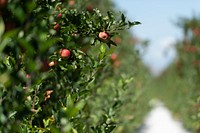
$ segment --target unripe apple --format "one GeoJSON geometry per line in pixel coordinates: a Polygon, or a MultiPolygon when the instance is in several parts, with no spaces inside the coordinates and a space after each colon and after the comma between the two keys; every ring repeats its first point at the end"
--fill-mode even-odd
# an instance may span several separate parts
{"type": "Polygon", "coordinates": [[[99,38],[102,40],[107,40],[109,38],[109,34],[108,33],[104,31],[105,32],[99,32],[99,38]]]}
{"type": "Polygon", "coordinates": [[[31,101],[31,96],[27,96],[26,99],[26,100],[31,101]]]}
{"type": "Polygon", "coordinates": [[[71,53],[70,54],[70,50],[66,49],[61,49],[60,54],[61,57],[64,58],[69,58],[71,53]]]}

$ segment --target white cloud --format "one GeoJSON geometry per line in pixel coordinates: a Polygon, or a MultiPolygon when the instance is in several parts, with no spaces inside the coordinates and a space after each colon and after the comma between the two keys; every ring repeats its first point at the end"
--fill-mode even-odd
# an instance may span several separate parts
{"type": "Polygon", "coordinates": [[[146,51],[142,57],[143,62],[148,66],[151,72],[154,76],[158,76],[161,73],[173,62],[176,57],[176,50],[174,46],[175,44],[175,38],[173,37],[166,37],[160,40],[161,41],[154,42],[147,47],[146,51]]]}

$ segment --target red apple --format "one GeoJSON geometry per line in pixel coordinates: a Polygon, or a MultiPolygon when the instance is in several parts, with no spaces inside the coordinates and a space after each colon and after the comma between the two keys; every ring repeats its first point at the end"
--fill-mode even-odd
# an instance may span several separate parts
{"type": "Polygon", "coordinates": [[[54,30],[58,30],[60,28],[60,24],[57,23],[53,28],[54,30]]]}
{"type": "Polygon", "coordinates": [[[71,53],[70,54],[70,50],[66,49],[61,49],[60,54],[61,57],[64,58],[69,58],[71,53]]]}
{"type": "Polygon", "coordinates": [[[48,66],[49,64],[49,67],[52,67],[56,65],[58,63],[56,61],[53,61],[49,62],[48,66]]]}
{"type": "Polygon", "coordinates": [[[75,1],[73,0],[69,0],[68,4],[71,6],[73,6],[75,3],[75,1]]]}
{"type": "Polygon", "coordinates": [[[109,34],[108,33],[104,31],[105,32],[99,32],[99,38],[103,40],[107,40],[109,38],[109,34]]]}
{"type": "Polygon", "coordinates": [[[62,13],[59,13],[57,16],[57,18],[61,18],[62,17],[62,13]]]}
{"type": "Polygon", "coordinates": [[[110,57],[112,61],[116,61],[117,59],[117,54],[113,53],[112,53],[110,57]]]}
{"type": "Polygon", "coordinates": [[[30,74],[26,74],[26,78],[29,79],[31,78],[31,75],[30,74]]]}
{"type": "Polygon", "coordinates": [[[192,32],[193,32],[194,36],[198,36],[200,33],[200,28],[196,27],[198,28],[194,28],[192,32]]]}
{"type": "Polygon", "coordinates": [[[120,66],[121,64],[121,62],[117,60],[117,61],[114,62],[114,67],[116,68],[120,66]]]}
{"type": "Polygon", "coordinates": [[[87,6],[86,9],[88,12],[92,12],[93,10],[94,9],[92,4],[91,4],[87,6]]]}
{"type": "Polygon", "coordinates": [[[4,5],[5,7],[8,2],[8,0],[0,0],[0,9],[2,7],[3,9],[4,5]]]}
{"type": "Polygon", "coordinates": [[[121,41],[122,41],[120,37],[117,37],[114,39],[115,43],[121,43],[121,41]]]}

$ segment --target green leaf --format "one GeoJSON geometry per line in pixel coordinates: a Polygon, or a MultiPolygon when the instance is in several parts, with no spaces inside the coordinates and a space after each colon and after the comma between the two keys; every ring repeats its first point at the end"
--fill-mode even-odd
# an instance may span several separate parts
{"type": "Polygon", "coordinates": [[[25,19],[25,15],[26,15],[22,8],[20,8],[20,6],[19,6],[12,5],[8,6],[11,11],[12,13],[13,11],[13,15],[22,23],[23,23],[25,19]]]}
{"type": "Polygon", "coordinates": [[[113,53],[115,49],[114,48],[110,48],[106,53],[106,55],[109,55],[113,53]]]}
{"type": "Polygon", "coordinates": [[[111,132],[113,131],[116,126],[114,125],[110,126],[105,130],[110,133],[111,132]]]}
{"type": "Polygon", "coordinates": [[[136,25],[142,24],[140,23],[142,22],[136,21],[132,22],[128,21],[129,27],[136,25]]]}
{"type": "Polygon", "coordinates": [[[25,48],[27,54],[28,52],[29,56],[33,56],[35,52],[34,49],[34,48],[27,40],[23,39],[19,39],[20,44],[25,48]]]}
{"type": "Polygon", "coordinates": [[[108,11],[107,13],[110,20],[112,20],[114,17],[112,13],[113,12],[108,11]]]}
{"type": "Polygon", "coordinates": [[[102,60],[105,56],[105,54],[104,53],[100,53],[99,56],[99,60],[102,60]]]}
{"type": "Polygon", "coordinates": [[[50,119],[48,118],[47,120],[43,119],[44,126],[45,128],[49,125],[50,119]]]}
{"type": "Polygon", "coordinates": [[[1,42],[1,38],[5,30],[5,27],[2,17],[0,17],[0,40],[1,42]]]}
{"type": "Polygon", "coordinates": [[[97,40],[95,37],[94,41],[92,38],[91,41],[91,46],[95,45],[95,44],[97,40]]]}
{"type": "Polygon", "coordinates": [[[73,99],[72,98],[70,94],[67,98],[67,109],[69,107],[73,107],[74,105],[73,99]]]}
{"type": "Polygon", "coordinates": [[[113,46],[117,46],[117,45],[114,41],[110,40],[110,44],[115,45],[113,46]]]}
{"type": "Polygon", "coordinates": [[[68,117],[75,117],[79,111],[78,108],[74,107],[70,107],[68,108],[66,114],[67,112],[68,117]]]}
{"type": "Polygon", "coordinates": [[[4,39],[2,41],[0,47],[0,54],[2,52],[8,43],[12,41],[12,39],[10,39],[18,33],[18,30],[16,29],[14,30],[12,30],[8,32],[6,32],[3,36],[4,39]]]}
{"type": "Polygon", "coordinates": [[[59,66],[61,70],[66,71],[68,70],[68,67],[66,67],[61,65],[59,66]]]}
{"type": "Polygon", "coordinates": [[[80,92],[79,93],[80,98],[82,96],[87,95],[91,92],[88,90],[84,90],[80,92]]]}
{"type": "Polygon", "coordinates": [[[72,131],[72,133],[78,133],[78,131],[77,130],[73,128],[72,131]]]}
{"type": "Polygon", "coordinates": [[[79,101],[76,105],[76,107],[79,111],[80,110],[85,106],[85,102],[86,101],[83,100],[79,101]]]}
{"type": "Polygon", "coordinates": [[[101,53],[105,53],[106,52],[106,48],[104,44],[102,44],[100,48],[101,53]]]}
{"type": "Polygon", "coordinates": [[[126,18],[124,14],[122,14],[121,17],[123,23],[125,23],[126,18]]]}
{"type": "Polygon", "coordinates": [[[88,85],[94,82],[95,81],[95,77],[93,77],[88,80],[88,85]]]}
{"type": "Polygon", "coordinates": [[[0,84],[2,84],[6,86],[7,85],[9,85],[11,80],[10,79],[10,75],[8,73],[4,73],[0,75],[0,84]]]}
{"type": "Polygon", "coordinates": [[[30,11],[31,13],[32,9],[33,11],[36,6],[36,3],[34,2],[29,1],[29,3],[28,1],[26,7],[29,13],[30,11]]]}
{"type": "Polygon", "coordinates": [[[57,39],[53,39],[49,40],[43,41],[45,42],[41,45],[40,45],[39,49],[40,47],[40,52],[43,53],[49,51],[47,50],[53,46],[51,45],[53,45],[59,40],[57,39]]]}

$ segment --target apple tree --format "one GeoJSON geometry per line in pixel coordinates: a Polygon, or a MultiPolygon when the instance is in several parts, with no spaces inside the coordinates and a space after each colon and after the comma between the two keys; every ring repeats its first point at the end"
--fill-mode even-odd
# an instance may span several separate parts
{"type": "Polygon", "coordinates": [[[117,41],[113,39],[120,32],[140,23],[136,21],[132,22],[127,20],[124,14],[117,15],[111,11],[106,11],[102,12],[99,9],[87,4],[88,0],[77,1],[75,0],[32,0],[28,1],[24,0],[5,0],[0,2],[1,13],[0,22],[0,116],[0,132],[11,132],[79,132],[84,133],[93,132],[97,133],[102,132],[111,132],[117,126],[116,113],[121,104],[121,94],[131,78],[122,76],[115,81],[111,78],[116,76],[113,67],[119,66],[119,61],[117,64],[115,57],[109,58],[110,54],[116,49],[117,41]],[[111,96],[107,98],[98,96],[105,93],[111,96]],[[109,84],[111,80],[115,84],[109,84]],[[103,91],[105,87],[109,91],[103,91]],[[108,88],[116,88],[110,90],[108,88]]]}

